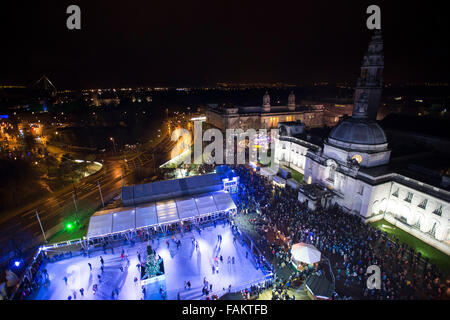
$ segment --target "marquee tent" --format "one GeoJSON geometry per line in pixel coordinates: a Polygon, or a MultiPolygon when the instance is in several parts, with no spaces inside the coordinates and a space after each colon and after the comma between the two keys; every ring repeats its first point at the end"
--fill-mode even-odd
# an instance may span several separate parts
{"type": "Polygon", "coordinates": [[[101,211],[92,216],[90,220],[87,234],[87,238],[94,238],[137,229],[169,224],[185,220],[192,220],[204,216],[236,209],[236,205],[228,192],[216,192],[189,197],[183,197],[144,204],[135,207],[127,208],[121,208],[101,211]]]}
{"type": "Polygon", "coordinates": [[[292,257],[294,261],[294,262],[298,263],[300,262],[308,264],[313,264],[319,262],[321,259],[321,252],[312,245],[304,243],[297,243],[292,246],[291,251],[292,257]]]}

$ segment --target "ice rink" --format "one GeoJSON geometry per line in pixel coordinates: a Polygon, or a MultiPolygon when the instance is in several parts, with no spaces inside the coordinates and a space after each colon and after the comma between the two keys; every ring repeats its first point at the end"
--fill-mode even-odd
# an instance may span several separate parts
{"type": "Polygon", "coordinates": [[[252,283],[263,279],[265,275],[261,269],[256,269],[254,259],[250,253],[246,256],[247,247],[241,245],[239,241],[233,242],[233,236],[230,225],[218,224],[216,228],[209,227],[201,231],[201,236],[197,231],[185,233],[183,237],[179,234],[174,237],[181,240],[182,244],[178,250],[175,244],[169,237],[143,243],[137,243],[134,247],[127,246],[115,248],[113,255],[109,248],[106,255],[102,250],[92,254],[90,258],[79,256],[45,265],[51,281],[47,288],[42,286],[35,298],[39,300],[66,300],[76,292],[76,300],[111,300],[113,289],[119,289],[119,295],[114,299],[125,300],[162,300],[159,290],[161,285],[167,290],[167,299],[175,300],[179,292],[182,300],[193,300],[202,298],[203,278],[213,285],[212,292],[220,295],[231,283],[232,288],[239,288],[244,285],[248,286],[252,283]],[[165,281],[148,285],[145,298],[142,292],[140,281],[134,282],[135,277],[140,279],[138,266],[138,251],[141,255],[141,260],[145,262],[146,248],[149,243],[164,260],[165,272],[165,281]],[[213,257],[223,255],[224,262],[219,262],[219,273],[212,274],[213,257]],[[122,247],[131,262],[128,268],[126,260],[122,260],[120,256],[122,247]],[[184,281],[191,281],[191,290],[185,290],[184,281]],[[199,242],[198,251],[192,243],[193,236],[199,242]],[[235,264],[227,263],[228,256],[235,257],[235,264]],[[101,272],[100,255],[104,260],[104,273],[101,272]],[[92,288],[94,284],[98,284],[98,291],[94,296],[92,288]],[[222,242],[219,246],[218,235],[222,235],[222,242]],[[84,288],[84,298],[80,293],[80,288],[84,288]],[[169,238],[170,247],[168,249],[166,242],[169,238]],[[103,275],[99,283],[98,275],[103,275]],[[67,286],[63,278],[67,276],[67,286]],[[88,263],[93,267],[91,272],[88,263]],[[123,265],[123,272],[119,269],[123,265]]]}

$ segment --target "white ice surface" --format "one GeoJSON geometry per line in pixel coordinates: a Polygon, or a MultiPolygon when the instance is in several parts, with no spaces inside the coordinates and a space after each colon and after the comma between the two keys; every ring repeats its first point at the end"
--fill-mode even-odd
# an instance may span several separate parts
{"type": "MultiPolygon", "coordinates": [[[[216,228],[210,227],[202,231],[200,236],[197,230],[193,233],[185,233],[183,237],[177,233],[176,238],[182,241],[181,247],[177,250],[175,242],[169,241],[171,247],[167,248],[166,239],[149,243],[164,260],[166,280],[162,282],[148,285],[145,299],[161,299],[159,292],[160,284],[166,287],[168,299],[173,300],[177,299],[177,293],[180,292],[181,298],[191,300],[201,298],[204,276],[213,286],[213,291],[223,292],[223,287],[227,290],[230,283],[233,288],[259,280],[264,277],[264,273],[256,268],[251,254],[246,258],[247,247],[242,246],[238,241],[234,244],[231,227],[220,224],[216,228]],[[219,274],[212,274],[212,268],[213,260],[216,255],[224,257],[224,262],[219,264],[219,274]],[[192,285],[191,290],[184,290],[184,280],[190,280],[192,285]],[[199,249],[197,252],[192,244],[192,236],[199,242],[199,249]],[[234,256],[236,260],[235,265],[226,263],[228,256],[234,256]],[[222,244],[218,247],[218,234],[222,235],[223,239],[222,244]]],[[[111,293],[115,288],[119,288],[120,292],[117,299],[126,300],[138,300],[143,298],[140,283],[134,284],[134,278],[139,277],[137,252],[141,252],[141,259],[145,261],[147,243],[138,243],[133,247],[127,246],[123,247],[130,260],[130,266],[126,268],[126,260],[122,261],[120,255],[122,248],[114,248],[114,255],[109,248],[106,255],[102,252],[91,253],[91,258],[78,256],[73,258],[48,264],[46,268],[50,277],[50,284],[48,288],[42,287],[38,293],[36,299],[43,300],[67,300],[76,290],[77,300],[111,299],[111,293]],[[97,275],[101,274],[100,265],[100,256],[103,256],[105,263],[105,271],[102,277],[103,282],[99,283],[97,275]],[[98,284],[98,292],[94,296],[92,290],[93,284],[98,284]],[[85,292],[83,299],[80,295],[79,288],[84,288],[85,292]],[[93,268],[92,273],[89,269],[88,262],[92,264],[93,268]],[[68,279],[67,287],[63,279],[66,275],[68,279]],[[125,267],[123,273],[119,269],[121,265],[125,267]]]]}

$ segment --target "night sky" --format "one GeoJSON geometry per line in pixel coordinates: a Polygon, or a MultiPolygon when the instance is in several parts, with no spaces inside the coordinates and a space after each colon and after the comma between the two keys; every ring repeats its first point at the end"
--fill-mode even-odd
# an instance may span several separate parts
{"type": "Polygon", "coordinates": [[[314,81],[344,82],[355,83],[364,52],[367,48],[371,33],[366,27],[366,8],[371,4],[378,4],[382,11],[382,26],[385,45],[385,81],[395,83],[449,80],[449,43],[448,39],[449,21],[444,1],[420,1],[421,5],[408,1],[279,1],[171,1],[101,1],[57,0],[51,1],[2,1],[0,5],[1,43],[0,84],[31,84],[45,74],[51,79],[58,89],[73,88],[154,85],[213,85],[219,82],[282,82],[296,84],[309,84],[314,81]],[[80,5],[82,12],[82,31],[69,31],[66,27],[66,8],[72,4],[80,5]]]}

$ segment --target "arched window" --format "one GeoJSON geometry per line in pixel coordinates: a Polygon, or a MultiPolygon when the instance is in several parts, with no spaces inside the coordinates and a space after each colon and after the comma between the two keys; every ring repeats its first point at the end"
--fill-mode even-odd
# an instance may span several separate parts
{"type": "Polygon", "coordinates": [[[329,175],[328,180],[333,181],[335,180],[335,173],[336,169],[334,164],[330,165],[329,171],[329,175]]]}
{"type": "Polygon", "coordinates": [[[433,226],[429,233],[431,236],[435,237],[436,229],[437,222],[436,224],[436,221],[433,225],[433,226]]]}

